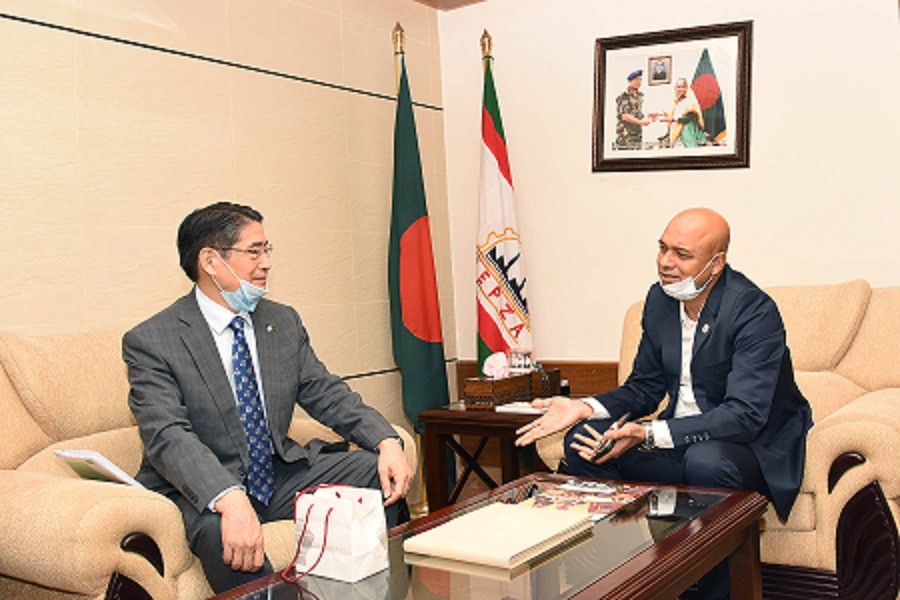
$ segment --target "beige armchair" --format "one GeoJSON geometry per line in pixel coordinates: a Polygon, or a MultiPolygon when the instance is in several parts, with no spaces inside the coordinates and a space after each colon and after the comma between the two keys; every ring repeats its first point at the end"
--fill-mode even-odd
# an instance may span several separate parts
{"type": "MultiPolygon", "coordinates": [[[[120,484],[82,480],[52,452],[57,448],[98,450],[130,474],[137,473],[143,452],[138,431],[127,405],[128,383],[121,355],[121,331],[31,337],[0,333],[0,514],[4,515],[0,535],[0,598],[100,598],[133,597],[142,590],[155,600],[208,597],[211,592],[198,559],[189,550],[179,511],[167,498],[149,491],[120,484]]],[[[289,520],[264,525],[266,550],[275,569],[286,567],[294,553],[294,528],[289,520]]],[[[332,431],[297,414],[289,435],[302,443],[314,437],[337,439],[332,431]]],[[[411,466],[416,466],[416,446],[407,432],[398,426],[411,466]]]]}
{"type": "MultiPolygon", "coordinates": [[[[859,280],[837,285],[776,287],[768,290],[777,303],[785,323],[798,384],[813,408],[814,425],[808,434],[805,472],[798,497],[786,523],[779,520],[771,506],[762,523],[761,548],[765,586],[768,593],[806,591],[801,597],[821,597],[837,593],[846,598],[895,598],[900,584],[900,550],[896,523],[900,522],[900,287],[872,289],[865,281],[859,280]]],[[[636,303],[627,312],[620,343],[619,383],[627,377],[641,336],[640,319],[643,303],[636,303]]],[[[539,441],[537,450],[546,464],[555,469],[563,455],[562,434],[539,441]]]]}

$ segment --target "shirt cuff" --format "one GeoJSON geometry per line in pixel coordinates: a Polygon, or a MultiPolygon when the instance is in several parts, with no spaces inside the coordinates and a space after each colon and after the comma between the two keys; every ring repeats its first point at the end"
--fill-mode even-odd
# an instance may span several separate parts
{"type": "Polygon", "coordinates": [[[401,437],[394,435],[396,436],[391,436],[384,438],[376,444],[375,451],[378,452],[378,447],[383,441],[388,440],[395,440],[399,444],[401,449],[405,451],[405,446],[401,437]]]}
{"type": "Polygon", "coordinates": [[[592,419],[606,419],[611,418],[611,415],[605,407],[598,401],[596,397],[592,396],[588,397],[577,399],[587,404],[593,410],[592,419]]]}
{"type": "Polygon", "coordinates": [[[670,429],[666,421],[662,420],[655,420],[650,422],[653,430],[654,442],[655,448],[670,449],[675,448],[670,429]]]}
{"type": "Polygon", "coordinates": [[[242,489],[241,486],[234,485],[227,488],[214,497],[210,502],[207,507],[212,513],[217,513],[215,507],[216,502],[229,492],[235,489],[242,489]]]}

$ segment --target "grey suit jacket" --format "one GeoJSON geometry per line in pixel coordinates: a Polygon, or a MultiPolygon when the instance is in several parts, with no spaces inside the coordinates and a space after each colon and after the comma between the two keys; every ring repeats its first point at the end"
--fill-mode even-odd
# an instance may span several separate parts
{"type": "MultiPolygon", "coordinates": [[[[225,488],[243,484],[248,465],[247,446],[233,393],[210,330],[192,292],[125,334],[123,341],[123,357],[127,365],[130,385],[129,405],[137,421],[144,446],[144,457],[137,479],[148,488],[167,495],[176,490],[201,512],[225,488]]],[[[275,453],[287,462],[314,461],[321,444],[299,445],[287,437],[295,403],[346,439],[370,449],[396,433],[382,415],[369,406],[338,377],[328,372],[316,356],[298,313],[290,307],[263,299],[252,315],[266,408],[275,453]]]]}

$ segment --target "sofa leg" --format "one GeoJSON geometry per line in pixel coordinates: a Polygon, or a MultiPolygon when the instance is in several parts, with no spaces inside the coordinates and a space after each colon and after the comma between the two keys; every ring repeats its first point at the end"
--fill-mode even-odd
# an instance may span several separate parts
{"type": "Polygon", "coordinates": [[[844,507],[839,518],[836,538],[837,552],[836,560],[840,598],[855,599],[896,599],[900,588],[900,545],[897,528],[892,517],[889,506],[878,483],[872,482],[857,492],[844,507]]]}
{"type": "MultiPolygon", "coordinates": [[[[120,546],[124,551],[136,553],[146,559],[156,570],[160,576],[164,576],[164,565],[159,547],[151,537],[142,533],[131,533],[122,540],[120,546]]],[[[140,584],[118,572],[114,572],[110,579],[105,596],[106,600],[152,600],[151,596],[140,584]]]]}

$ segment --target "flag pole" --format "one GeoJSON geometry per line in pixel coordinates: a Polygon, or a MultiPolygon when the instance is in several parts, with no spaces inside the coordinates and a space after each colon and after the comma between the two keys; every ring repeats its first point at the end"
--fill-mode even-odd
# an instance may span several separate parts
{"type": "Polygon", "coordinates": [[[399,92],[402,61],[403,60],[405,43],[405,32],[399,22],[396,22],[395,26],[392,32],[392,38],[394,50],[396,86],[399,92]]]}
{"type": "MultiPolygon", "coordinates": [[[[423,443],[421,436],[414,432],[418,465],[414,466],[418,474],[418,503],[409,506],[412,519],[427,515],[429,511],[425,482],[423,443]]],[[[392,32],[392,40],[394,51],[396,87],[399,92],[402,70],[402,65],[405,52],[405,31],[397,21],[392,32]]]]}

